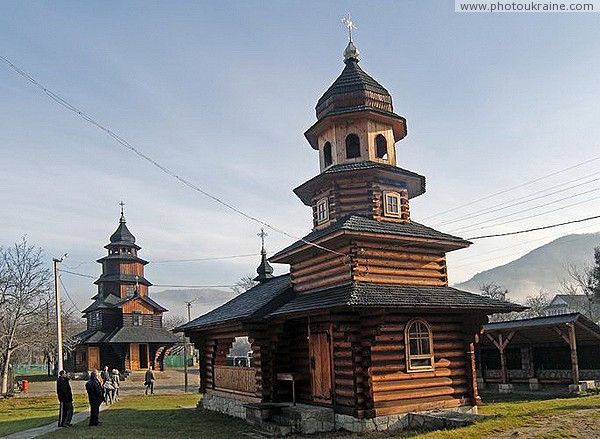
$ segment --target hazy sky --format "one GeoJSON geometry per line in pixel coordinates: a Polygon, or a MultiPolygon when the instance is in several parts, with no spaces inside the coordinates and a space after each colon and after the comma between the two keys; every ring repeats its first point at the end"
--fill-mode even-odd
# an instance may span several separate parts
{"type": "MultiPolygon", "coordinates": [[[[600,53],[600,14],[455,14],[453,1],[244,1],[221,2],[175,1],[4,1],[0,3],[0,53],[40,82],[173,172],[238,208],[296,236],[305,236],[311,229],[311,214],[291,190],[318,173],[318,158],[302,135],[315,122],[314,105],[340,73],[347,34],[339,19],[350,11],[357,25],[354,40],[361,53],[361,66],[392,93],[395,111],[407,118],[409,136],[397,144],[398,165],[427,176],[427,193],[411,202],[412,220],[465,237],[524,229],[600,214],[599,159],[501,195],[463,207],[467,203],[600,156],[600,53]],[[452,220],[490,207],[507,209],[449,224],[452,220]]],[[[228,285],[257,268],[259,256],[203,262],[153,263],[163,261],[259,253],[259,226],[166,175],[51,99],[4,63],[0,62],[0,244],[9,245],[26,233],[29,242],[45,248],[48,259],[69,252],[63,268],[97,278],[108,239],[117,226],[120,200],[124,200],[128,226],[143,248],[139,255],[152,262],[145,268],[148,280],[159,285],[228,285]]],[[[595,221],[512,237],[483,240],[449,256],[450,281],[459,282],[484,269],[503,264],[563,234],[600,231],[600,219],[595,221]]],[[[79,307],[85,307],[96,290],[93,280],[64,274],[63,282],[79,307]]],[[[292,242],[291,238],[268,230],[267,251],[272,254],[292,242]]],[[[162,286],[151,291],[159,303],[162,286]]],[[[276,266],[277,273],[287,272],[287,266],[276,266]]]]}

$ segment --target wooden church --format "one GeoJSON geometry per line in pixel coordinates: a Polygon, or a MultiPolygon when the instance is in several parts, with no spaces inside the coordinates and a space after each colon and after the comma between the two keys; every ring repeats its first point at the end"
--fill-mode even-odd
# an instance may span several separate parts
{"type": "Polygon", "coordinates": [[[359,67],[359,53],[351,40],[344,53],[344,70],[316,103],[317,122],[304,133],[311,147],[319,153],[320,173],[293,190],[303,203],[312,208],[312,232],[269,258],[269,262],[290,264],[290,274],[274,277],[263,248],[256,286],[222,306],[180,327],[201,352],[201,389],[205,407],[249,419],[257,408],[280,402],[304,404],[330,410],[331,422],[321,423],[322,430],[342,428],[358,432],[400,426],[409,412],[437,409],[466,409],[478,404],[473,343],[488,315],[522,309],[519,305],[494,300],[449,287],[445,253],[470,246],[470,242],[412,221],[409,200],[425,193],[425,177],[397,166],[395,143],[406,137],[406,119],[394,112],[389,92],[359,67]],[[250,338],[253,360],[250,367],[228,366],[227,357],[233,341],[242,335],[250,338]]]}
{"type": "Polygon", "coordinates": [[[98,293],[92,298],[94,302],[83,311],[87,324],[87,329],[76,336],[79,341],[75,349],[74,362],[74,371],[79,372],[108,367],[122,372],[148,368],[149,365],[162,370],[164,357],[167,348],[180,341],[178,337],[162,327],[162,316],[167,310],[148,296],[148,288],[152,285],[144,276],[144,267],[148,262],[138,257],[138,251],[142,248],[135,243],[135,238],[126,225],[122,207],[118,228],[110,237],[110,243],[105,246],[108,254],[96,262],[102,264],[102,275],[94,282],[98,287],[98,293]]]}

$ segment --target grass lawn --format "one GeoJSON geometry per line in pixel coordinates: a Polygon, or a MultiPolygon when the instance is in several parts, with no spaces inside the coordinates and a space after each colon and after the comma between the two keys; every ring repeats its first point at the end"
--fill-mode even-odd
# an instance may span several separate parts
{"type": "MultiPolygon", "coordinates": [[[[379,433],[363,436],[346,433],[334,433],[312,436],[325,439],[367,438],[372,439],[394,438],[445,439],[536,437],[549,439],[581,437],[585,438],[600,437],[600,394],[586,397],[525,401],[517,401],[490,403],[480,407],[480,413],[493,416],[474,425],[454,430],[429,432],[379,433]]],[[[241,420],[207,411],[181,408],[197,405],[198,394],[176,395],[137,396],[125,398],[100,414],[101,426],[89,427],[86,421],[67,429],[61,429],[44,436],[60,438],[110,438],[171,437],[184,438],[189,437],[234,439],[253,428],[241,420]]],[[[56,421],[57,405],[55,397],[0,400],[0,436],[11,432],[49,423],[56,421]]],[[[87,408],[83,394],[76,396],[76,407],[87,408]]]]}
{"type": "Polygon", "coordinates": [[[215,438],[232,439],[240,437],[243,432],[253,430],[250,426],[241,420],[203,410],[189,409],[182,409],[181,407],[195,406],[199,399],[199,394],[188,394],[184,395],[156,395],[151,397],[139,396],[124,398],[110,408],[100,413],[100,425],[96,427],[89,427],[86,421],[69,428],[61,429],[43,436],[45,438],[139,438],[143,437],[166,438],[174,437],[179,438],[215,438]]]}
{"type": "MultiPolygon", "coordinates": [[[[0,399],[0,437],[11,433],[52,423],[58,421],[59,403],[56,395],[50,396],[28,397],[17,398],[0,399]]],[[[87,400],[87,396],[83,394],[74,394],[74,411],[78,412],[88,408],[87,400]]]]}

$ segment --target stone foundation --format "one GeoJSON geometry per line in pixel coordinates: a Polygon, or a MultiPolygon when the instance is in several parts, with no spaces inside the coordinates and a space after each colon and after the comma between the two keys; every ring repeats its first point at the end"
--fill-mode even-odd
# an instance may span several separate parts
{"type": "Polygon", "coordinates": [[[221,396],[212,395],[206,394],[202,399],[198,406],[205,409],[222,413],[246,420],[246,409],[243,405],[247,404],[243,401],[238,400],[221,396]]]}
{"type": "Polygon", "coordinates": [[[465,419],[453,419],[458,415],[477,415],[477,406],[465,406],[460,407],[455,410],[437,410],[425,412],[409,413],[395,415],[381,416],[371,419],[358,419],[348,415],[336,414],[335,419],[337,429],[342,429],[359,434],[368,433],[379,431],[398,431],[410,429],[434,430],[444,428],[454,428],[458,426],[464,425],[465,419]]]}

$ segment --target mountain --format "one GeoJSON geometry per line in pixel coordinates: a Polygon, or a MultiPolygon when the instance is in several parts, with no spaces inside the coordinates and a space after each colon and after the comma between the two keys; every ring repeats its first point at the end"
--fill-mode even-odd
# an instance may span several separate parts
{"type": "Polygon", "coordinates": [[[591,234],[573,234],[564,236],[531,251],[525,255],[507,264],[484,271],[477,274],[467,281],[453,285],[457,288],[478,293],[483,283],[494,282],[510,291],[508,299],[512,301],[523,302],[527,296],[536,295],[541,288],[551,297],[560,292],[561,280],[570,278],[567,271],[569,265],[581,266],[592,264],[594,248],[600,245],[600,233],[591,234]]]}
{"type": "Polygon", "coordinates": [[[192,320],[193,319],[208,312],[233,298],[236,294],[232,290],[226,289],[175,289],[158,291],[151,294],[151,298],[170,311],[164,316],[182,316],[187,322],[187,302],[192,302],[190,312],[192,320]]]}

